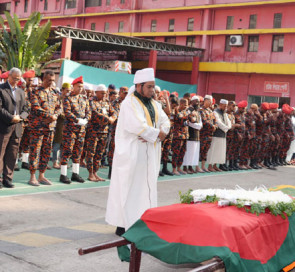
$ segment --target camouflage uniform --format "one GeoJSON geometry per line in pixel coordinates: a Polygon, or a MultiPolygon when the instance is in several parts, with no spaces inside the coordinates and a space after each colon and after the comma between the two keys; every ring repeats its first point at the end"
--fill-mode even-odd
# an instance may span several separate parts
{"type": "MultiPolygon", "coordinates": [[[[30,135],[29,126],[28,120],[24,120],[23,125],[23,133],[20,144],[19,153],[29,153],[30,139],[30,135]]],[[[27,105],[28,109],[28,113],[30,113],[31,105],[30,100],[29,96],[30,97],[31,90],[30,88],[26,88],[24,91],[25,98],[27,105]]]]}
{"type": "Polygon", "coordinates": [[[78,118],[90,120],[91,116],[91,113],[87,97],[81,94],[76,95],[71,94],[63,99],[63,106],[65,118],[64,126],[63,131],[62,143],[61,165],[67,165],[70,157],[71,157],[73,163],[79,164],[85,138],[86,128],[83,126],[77,125],[78,118]]]}
{"type": "MultiPolygon", "coordinates": [[[[234,158],[234,151],[233,147],[234,141],[234,129],[230,129],[227,133],[226,135],[227,147],[227,160],[233,160],[234,158]]],[[[232,126],[235,124],[235,117],[233,112],[229,113],[228,111],[228,117],[231,122],[232,126]]]]}
{"type": "Polygon", "coordinates": [[[173,155],[172,156],[172,164],[173,168],[180,167],[181,167],[186,150],[186,140],[188,137],[188,127],[184,124],[187,119],[188,121],[188,116],[189,116],[188,112],[185,110],[182,111],[177,113],[174,117],[173,137],[172,148],[173,155]]]}
{"type": "Polygon", "coordinates": [[[215,117],[212,110],[208,107],[209,108],[201,108],[200,111],[201,116],[203,125],[203,127],[200,131],[200,161],[206,161],[207,159],[207,154],[209,149],[211,145],[213,133],[215,131],[213,130],[217,128],[215,117]]]}
{"type": "Polygon", "coordinates": [[[103,155],[105,151],[107,143],[108,132],[109,126],[109,118],[117,114],[116,113],[108,101],[99,101],[96,97],[91,101],[90,105],[92,113],[92,117],[89,126],[89,136],[87,144],[87,151],[86,160],[87,168],[89,172],[97,172],[103,155]]]}
{"type": "Polygon", "coordinates": [[[248,159],[254,159],[253,153],[255,150],[256,125],[255,116],[256,115],[249,113],[251,112],[247,112],[245,115],[245,135],[244,140],[241,147],[240,156],[240,164],[243,165],[247,165],[248,163],[248,159]]]}
{"type": "Polygon", "coordinates": [[[169,151],[170,151],[172,147],[173,137],[173,129],[174,125],[175,111],[172,110],[171,114],[167,117],[170,119],[170,128],[169,132],[165,138],[162,144],[162,162],[164,163],[168,163],[169,157],[169,151]]]}
{"type": "Polygon", "coordinates": [[[260,157],[261,147],[262,143],[263,125],[263,118],[260,114],[255,114],[256,130],[256,137],[254,142],[255,146],[255,150],[253,155],[256,162],[261,162],[260,157]]]}
{"type": "Polygon", "coordinates": [[[234,160],[235,160],[239,159],[240,153],[241,148],[245,137],[245,113],[241,113],[238,111],[234,113],[235,119],[235,123],[244,126],[235,128],[234,133],[234,144],[233,144],[234,160]]]}
{"type": "Polygon", "coordinates": [[[270,122],[271,118],[269,114],[267,113],[261,113],[262,117],[263,117],[262,122],[263,127],[262,134],[262,139],[260,153],[260,161],[262,161],[266,158],[270,158],[270,145],[271,137],[270,122]]]}
{"type": "Polygon", "coordinates": [[[278,119],[276,112],[275,114],[272,114],[271,122],[270,123],[270,127],[272,135],[275,137],[275,140],[271,142],[270,149],[270,153],[272,158],[276,158],[274,157],[278,156],[278,150],[280,142],[280,139],[279,134],[277,129],[277,125],[278,119]]]}
{"type": "MultiPolygon", "coordinates": [[[[108,158],[108,162],[110,167],[112,167],[112,163],[114,154],[115,146],[115,135],[117,123],[117,119],[110,127],[110,135],[111,137],[109,145],[108,158]]],[[[120,98],[118,98],[112,102],[112,107],[114,111],[115,111],[117,116],[119,116],[120,109],[121,105],[122,102],[120,98]]]]}
{"type": "Polygon", "coordinates": [[[32,91],[30,96],[31,110],[29,117],[30,143],[29,167],[30,171],[36,171],[38,166],[38,160],[39,162],[39,168],[40,172],[44,172],[46,170],[47,166],[50,156],[52,148],[52,143],[54,134],[54,130],[56,125],[56,121],[49,123],[48,120],[49,116],[58,115],[61,113],[61,109],[59,101],[59,97],[55,91],[51,89],[49,90],[45,90],[44,87],[39,87],[32,91]]]}

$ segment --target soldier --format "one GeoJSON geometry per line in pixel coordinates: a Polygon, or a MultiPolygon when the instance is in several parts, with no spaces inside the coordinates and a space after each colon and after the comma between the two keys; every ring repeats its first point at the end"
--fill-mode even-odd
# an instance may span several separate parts
{"type": "Polygon", "coordinates": [[[201,173],[208,172],[210,171],[205,168],[205,164],[207,159],[207,154],[211,144],[213,134],[217,127],[212,109],[211,109],[213,98],[211,95],[206,95],[204,98],[203,106],[200,110],[200,112],[202,119],[203,127],[200,132],[200,160],[202,163],[201,168],[203,168],[198,171],[201,173]]]}
{"type": "Polygon", "coordinates": [[[280,137],[279,133],[277,129],[278,115],[278,109],[279,105],[276,103],[270,103],[270,112],[272,116],[270,126],[272,135],[276,138],[273,139],[275,140],[271,142],[270,150],[271,154],[271,162],[274,166],[278,166],[278,162],[277,164],[278,158],[278,153],[280,141],[280,137]]]}
{"type": "Polygon", "coordinates": [[[188,104],[188,100],[183,98],[181,99],[180,100],[180,104],[178,109],[176,109],[174,120],[173,136],[172,149],[173,154],[172,159],[173,174],[178,176],[181,174],[185,175],[186,173],[181,168],[186,149],[186,141],[188,137],[188,129],[184,122],[188,120],[188,115],[189,115],[187,111],[188,104]]]}
{"type": "MultiPolygon", "coordinates": [[[[55,133],[53,143],[53,155],[52,153],[53,168],[58,169],[60,169],[59,158],[60,160],[60,155],[57,155],[60,153],[62,141],[63,128],[65,119],[65,115],[62,109],[62,114],[59,115],[57,121],[55,133]]],[[[62,107],[63,109],[63,102],[64,98],[68,96],[70,94],[71,88],[71,84],[69,83],[63,83],[60,96],[59,95],[59,100],[62,107]]]]}
{"type": "MultiPolygon", "coordinates": [[[[117,118],[114,123],[110,125],[110,137],[111,137],[109,145],[108,157],[109,171],[108,176],[109,180],[111,178],[112,164],[115,147],[115,134],[117,123],[117,118]]],[[[115,111],[117,116],[119,116],[119,115],[121,104],[127,95],[128,93],[128,87],[121,87],[119,93],[119,97],[115,100],[113,101],[112,106],[115,111]]]]}
{"type": "Polygon", "coordinates": [[[0,77],[3,81],[3,83],[6,83],[7,79],[8,81],[9,71],[6,72],[1,74],[0,77]]]}
{"type": "Polygon", "coordinates": [[[227,109],[227,114],[229,119],[231,123],[231,128],[232,129],[228,130],[226,137],[227,143],[227,160],[229,161],[229,165],[227,166],[226,164],[222,166],[218,167],[222,170],[228,169],[226,170],[231,171],[233,170],[234,156],[234,151],[233,147],[234,143],[234,136],[235,122],[235,118],[234,114],[236,105],[235,101],[229,101],[227,109]]]}
{"type": "Polygon", "coordinates": [[[108,101],[106,101],[107,91],[107,87],[103,84],[99,84],[95,92],[96,97],[92,100],[90,105],[92,113],[92,117],[89,124],[89,136],[87,144],[87,152],[86,159],[87,169],[89,173],[88,180],[96,182],[99,181],[106,181],[97,175],[101,161],[103,155],[105,151],[107,143],[108,131],[109,125],[114,123],[117,118],[116,113],[108,101]]]}
{"type": "Polygon", "coordinates": [[[30,96],[31,110],[29,117],[30,141],[29,167],[31,176],[29,182],[30,185],[35,186],[39,186],[40,184],[49,185],[53,184],[44,176],[48,162],[49,161],[52,148],[52,144],[57,117],[61,113],[61,109],[57,94],[52,87],[53,83],[55,80],[55,75],[53,71],[45,71],[43,78],[43,85],[33,90],[30,96]],[[37,181],[35,174],[37,166],[39,170],[39,177],[37,181]]]}
{"type": "Polygon", "coordinates": [[[81,94],[83,87],[83,78],[81,75],[72,82],[73,89],[69,96],[65,97],[63,101],[63,105],[65,120],[63,131],[62,144],[61,165],[61,169],[60,182],[67,184],[71,184],[71,181],[75,181],[81,183],[85,182],[83,178],[79,176],[79,164],[85,138],[85,134],[86,132],[85,128],[87,124],[91,117],[91,113],[88,100],[86,96],[81,94]],[[72,173],[71,180],[67,176],[67,167],[68,161],[71,156],[72,160],[72,173]]]}
{"type": "MultiPolygon", "coordinates": [[[[22,161],[21,168],[29,170],[29,153],[30,137],[30,133],[28,123],[28,119],[25,119],[23,123],[23,129],[24,127],[22,138],[21,140],[19,154],[23,153],[22,154],[22,161]]],[[[30,113],[31,104],[30,103],[30,95],[33,89],[33,83],[35,75],[35,70],[31,70],[26,72],[21,76],[25,79],[26,83],[26,87],[24,90],[25,99],[27,104],[28,109],[28,113],[30,113]]]]}
{"type": "Polygon", "coordinates": [[[233,169],[236,170],[244,170],[248,169],[246,167],[238,166],[238,160],[240,157],[240,152],[245,136],[245,109],[248,105],[247,101],[240,101],[237,106],[238,106],[238,110],[235,113],[235,121],[234,140],[234,147],[233,145],[234,153],[234,160],[233,169]]]}
{"type": "Polygon", "coordinates": [[[269,103],[265,102],[261,104],[260,109],[260,113],[262,117],[262,140],[260,152],[260,161],[263,161],[263,165],[267,167],[268,169],[275,170],[274,166],[271,164],[270,159],[270,145],[272,140],[274,140],[274,136],[271,133],[270,125],[271,119],[271,117],[268,112],[269,108],[269,103]]]}

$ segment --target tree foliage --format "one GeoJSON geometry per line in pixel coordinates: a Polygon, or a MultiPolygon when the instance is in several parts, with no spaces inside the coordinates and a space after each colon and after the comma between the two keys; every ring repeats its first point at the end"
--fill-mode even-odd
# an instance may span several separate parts
{"type": "Polygon", "coordinates": [[[15,13],[13,17],[8,12],[4,12],[7,20],[7,26],[5,23],[3,17],[0,16],[0,25],[2,28],[0,31],[0,55],[5,56],[2,60],[2,65],[8,70],[13,67],[17,67],[23,72],[30,69],[34,69],[38,75],[40,73],[42,68],[48,64],[47,62],[51,60],[53,53],[60,47],[60,42],[56,43],[53,45],[49,46],[47,42],[51,28],[51,23],[49,20],[44,24],[41,25],[42,15],[38,12],[32,13],[26,22],[22,30],[19,19],[15,13]]]}

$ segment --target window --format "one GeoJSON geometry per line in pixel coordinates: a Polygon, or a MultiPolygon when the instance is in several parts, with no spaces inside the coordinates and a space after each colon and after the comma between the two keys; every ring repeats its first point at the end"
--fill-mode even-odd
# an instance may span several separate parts
{"type": "Polygon", "coordinates": [[[111,0],[106,0],[106,6],[110,6],[111,2],[111,0]]]}
{"type": "Polygon", "coordinates": [[[188,31],[193,31],[194,25],[194,18],[188,18],[187,32],[188,31]]]}
{"type": "Polygon", "coordinates": [[[230,40],[230,36],[228,36],[230,35],[226,36],[225,43],[225,50],[226,52],[230,52],[231,51],[230,40]]]}
{"type": "Polygon", "coordinates": [[[249,25],[249,29],[255,29],[256,28],[257,16],[255,13],[254,15],[250,15],[249,25]]]}
{"type": "Polygon", "coordinates": [[[85,0],[85,7],[90,7],[101,6],[102,4],[102,0],[85,0]]]}
{"type": "Polygon", "coordinates": [[[186,46],[191,47],[195,47],[195,36],[188,36],[186,40],[186,46]]]}
{"type": "Polygon", "coordinates": [[[165,42],[173,44],[176,44],[176,37],[165,37],[165,42]]]}
{"type": "Polygon", "coordinates": [[[156,32],[157,20],[151,20],[151,32],[156,32]]]}
{"type": "Polygon", "coordinates": [[[44,10],[48,10],[48,0],[45,0],[44,3],[44,10]]]}
{"type": "Polygon", "coordinates": [[[25,0],[24,5],[24,12],[25,14],[28,10],[28,0],[25,0]]]}
{"type": "Polygon", "coordinates": [[[227,16],[227,20],[226,29],[233,29],[234,20],[234,16],[227,16]]]}
{"type": "Polygon", "coordinates": [[[273,38],[272,51],[275,52],[283,52],[284,42],[284,35],[274,35],[273,38]]]}
{"type": "Polygon", "coordinates": [[[258,52],[259,40],[259,36],[249,36],[248,39],[248,52],[258,52]]]}
{"type": "Polygon", "coordinates": [[[0,5],[0,14],[4,14],[4,11],[6,11],[10,12],[11,7],[11,3],[3,3],[1,4],[0,5]]]}
{"type": "Polygon", "coordinates": [[[282,13],[275,13],[274,15],[274,19],[273,28],[281,28],[282,17],[282,13]]]}
{"type": "Polygon", "coordinates": [[[169,32],[173,32],[174,30],[175,19],[170,19],[169,22],[169,26],[168,30],[169,32]]]}
{"type": "Polygon", "coordinates": [[[110,26],[109,22],[105,22],[104,31],[104,32],[108,33],[109,31],[109,26],[110,26]]]}
{"type": "Polygon", "coordinates": [[[121,5],[122,4],[125,4],[125,0],[120,0],[121,5]]]}
{"type": "Polygon", "coordinates": [[[124,28],[124,22],[122,21],[119,22],[118,32],[123,32],[124,28]]]}
{"type": "Polygon", "coordinates": [[[91,23],[91,30],[93,30],[94,31],[96,27],[96,23],[91,23]]]}
{"type": "Polygon", "coordinates": [[[77,8],[76,7],[76,0],[65,0],[65,9],[77,8]]]}

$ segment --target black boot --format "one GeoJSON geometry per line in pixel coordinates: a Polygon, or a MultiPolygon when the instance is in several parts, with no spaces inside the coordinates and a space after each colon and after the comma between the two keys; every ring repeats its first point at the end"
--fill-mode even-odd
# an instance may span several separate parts
{"type": "Polygon", "coordinates": [[[283,166],[284,165],[283,160],[284,159],[280,157],[279,160],[280,165],[283,166]]]}
{"type": "Polygon", "coordinates": [[[67,184],[70,184],[71,182],[71,181],[68,177],[64,175],[60,175],[60,182],[67,184]]]}
{"type": "Polygon", "coordinates": [[[251,159],[250,162],[250,167],[253,169],[259,169],[258,166],[255,165],[254,159],[251,159]]]}
{"type": "Polygon", "coordinates": [[[161,171],[159,171],[159,176],[163,177],[164,176],[165,176],[163,172],[161,171]]]}
{"type": "Polygon", "coordinates": [[[168,170],[167,167],[167,163],[163,162],[163,164],[162,173],[166,175],[173,176],[173,173],[168,170]]]}
{"type": "Polygon", "coordinates": [[[225,164],[220,164],[219,166],[219,170],[220,169],[224,171],[229,171],[227,165],[225,164]]]}
{"type": "Polygon", "coordinates": [[[275,167],[279,166],[278,165],[276,162],[276,157],[274,157],[276,156],[272,157],[272,165],[275,167]]]}
{"type": "Polygon", "coordinates": [[[284,166],[289,164],[287,162],[286,160],[286,156],[285,158],[284,156],[283,161],[284,166]]]}
{"type": "Polygon", "coordinates": [[[276,159],[276,163],[278,166],[282,166],[280,162],[280,159],[278,155],[274,158],[276,159]]]}
{"type": "Polygon", "coordinates": [[[238,171],[236,170],[240,170],[240,168],[237,163],[237,160],[233,160],[233,170],[238,171]]]}
{"type": "Polygon", "coordinates": [[[229,160],[229,162],[228,171],[232,171],[233,169],[233,160],[229,160]]]}
{"type": "Polygon", "coordinates": [[[84,183],[85,181],[83,178],[76,173],[72,173],[71,180],[71,181],[75,181],[80,183],[84,183]]]}
{"type": "Polygon", "coordinates": [[[267,158],[265,158],[263,163],[266,167],[270,168],[268,167],[270,166],[267,160],[267,158]]]}
{"type": "Polygon", "coordinates": [[[109,166],[108,179],[111,179],[112,166],[109,166]]]}
{"type": "Polygon", "coordinates": [[[252,160],[254,161],[254,165],[258,168],[256,169],[261,169],[263,168],[259,165],[258,164],[258,160],[256,159],[252,160]]]}
{"type": "Polygon", "coordinates": [[[22,161],[21,167],[22,169],[26,169],[29,170],[29,163],[23,162],[22,161]]]}
{"type": "Polygon", "coordinates": [[[122,236],[125,232],[125,228],[119,227],[117,227],[116,230],[115,234],[119,236],[122,236]]]}

